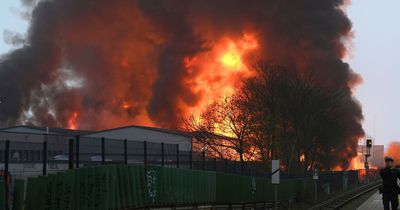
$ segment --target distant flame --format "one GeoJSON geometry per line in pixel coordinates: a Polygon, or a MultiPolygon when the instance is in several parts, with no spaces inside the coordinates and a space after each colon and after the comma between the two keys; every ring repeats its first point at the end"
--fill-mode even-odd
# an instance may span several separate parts
{"type": "Polygon", "coordinates": [[[79,115],[78,116],[78,112],[73,112],[73,113],[69,119],[68,122],[68,129],[76,130],[78,127],[77,119],[79,115]]]}
{"type": "Polygon", "coordinates": [[[303,154],[301,154],[299,158],[300,163],[301,162],[304,162],[305,160],[305,155],[303,154]]]}
{"type": "Polygon", "coordinates": [[[388,145],[388,147],[387,151],[385,155],[388,156],[392,157],[394,159],[394,163],[395,165],[399,165],[400,163],[400,142],[394,141],[388,145]]]}
{"type": "Polygon", "coordinates": [[[123,109],[128,109],[132,107],[132,105],[125,101],[124,101],[121,106],[123,109]]]}
{"type": "Polygon", "coordinates": [[[351,159],[349,169],[354,170],[364,169],[365,168],[365,164],[363,160],[359,157],[361,156],[356,156],[358,157],[353,157],[355,158],[351,159]]]}
{"type": "MultiPolygon", "coordinates": [[[[349,170],[364,170],[365,168],[365,154],[361,152],[357,152],[358,155],[350,160],[348,168],[344,168],[340,166],[337,166],[332,169],[336,171],[349,170]]],[[[369,168],[372,169],[378,169],[378,167],[373,165],[372,164],[370,160],[369,161],[369,168]]]]}

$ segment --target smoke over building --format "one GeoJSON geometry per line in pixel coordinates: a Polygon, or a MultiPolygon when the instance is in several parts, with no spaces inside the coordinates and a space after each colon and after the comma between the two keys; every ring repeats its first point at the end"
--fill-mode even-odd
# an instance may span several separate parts
{"type": "Polygon", "coordinates": [[[211,103],[219,98],[233,93],[243,80],[254,75],[252,65],[260,59],[273,63],[293,67],[301,71],[313,71],[321,84],[343,90],[348,100],[348,127],[344,139],[362,135],[361,121],[362,117],[361,109],[352,96],[351,89],[361,80],[342,59],[346,53],[346,47],[351,37],[351,23],[343,10],[345,0],[319,1],[302,0],[298,1],[284,0],[206,0],[202,1],[186,0],[122,0],[116,1],[46,0],[33,4],[31,0],[26,3],[34,6],[29,29],[24,45],[18,49],[1,56],[0,63],[0,122],[3,127],[22,123],[58,127],[97,129],[133,124],[151,125],[169,128],[179,126],[179,119],[188,113],[198,114],[211,103]]]}

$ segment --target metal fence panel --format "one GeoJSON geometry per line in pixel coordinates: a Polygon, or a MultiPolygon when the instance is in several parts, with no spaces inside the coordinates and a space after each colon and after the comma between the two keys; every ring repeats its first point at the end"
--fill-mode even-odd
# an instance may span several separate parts
{"type": "Polygon", "coordinates": [[[83,137],[79,138],[79,167],[92,166],[101,165],[102,163],[102,154],[101,139],[99,138],[81,138],[83,137]]]}
{"type": "Polygon", "coordinates": [[[127,154],[128,160],[128,164],[143,164],[144,162],[144,142],[136,141],[132,141],[128,140],[127,143],[127,150],[128,156],[127,154]]]}
{"type": "Polygon", "coordinates": [[[124,161],[124,142],[123,140],[109,139],[105,139],[105,161],[107,164],[110,163],[123,163],[124,161]]]}

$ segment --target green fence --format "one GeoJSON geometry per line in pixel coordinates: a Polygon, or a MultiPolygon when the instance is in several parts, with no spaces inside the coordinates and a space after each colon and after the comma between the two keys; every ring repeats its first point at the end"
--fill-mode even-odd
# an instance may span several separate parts
{"type": "MultiPolygon", "coordinates": [[[[57,174],[32,178],[28,178],[27,182],[25,202],[25,209],[30,210],[42,209],[57,210],[69,209],[80,210],[93,210],[120,209],[150,206],[185,205],[200,204],[263,202],[272,202],[274,197],[274,189],[270,181],[265,178],[243,176],[212,172],[150,166],[145,171],[144,166],[110,165],[101,167],[76,169],[57,174]]],[[[306,191],[311,183],[311,179],[297,179],[295,180],[283,180],[278,186],[278,200],[293,199],[306,191]]]]}
{"type": "Polygon", "coordinates": [[[4,185],[4,180],[1,180],[0,178],[0,210],[3,207],[5,207],[6,197],[5,199],[6,195],[4,185]]]}

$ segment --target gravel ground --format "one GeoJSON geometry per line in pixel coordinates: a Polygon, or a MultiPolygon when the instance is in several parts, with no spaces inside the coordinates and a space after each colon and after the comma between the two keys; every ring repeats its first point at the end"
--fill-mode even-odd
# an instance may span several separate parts
{"type": "Polygon", "coordinates": [[[349,203],[342,208],[340,209],[343,210],[354,210],[356,209],[370,197],[375,193],[376,193],[376,191],[372,191],[368,193],[359,197],[359,198],[349,203]]]}

